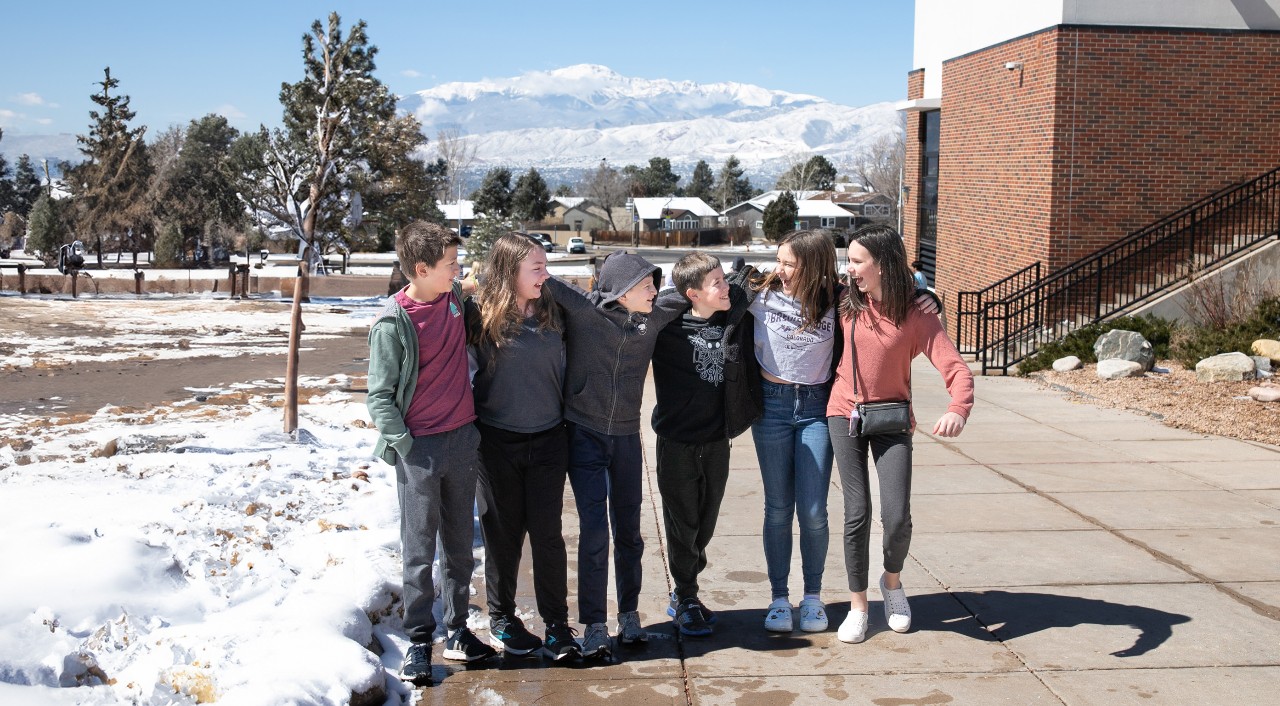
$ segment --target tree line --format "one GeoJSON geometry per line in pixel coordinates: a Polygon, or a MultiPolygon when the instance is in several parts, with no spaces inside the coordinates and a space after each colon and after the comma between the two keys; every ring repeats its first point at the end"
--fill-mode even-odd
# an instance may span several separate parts
{"type": "MultiPolygon", "coordinates": [[[[336,249],[391,250],[397,229],[413,220],[445,221],[435,202],[460,199],[462,176],[475,160],[475,146],[455,130],[437,133],[434,160],[421,158],[428,143],[415,116],[396,114],[397,99],[375,75],[377,47],[370,43],[365,22],[359,20],[344,33],[339,15],[331,12],[324,24],[318,19],[302,37],[303,78],[281,84],[282,127],[241,132],[215,113],[167,129],[147,142],[147,126],[135,125],[129,98],[108,66],[93,95],[87,134],[76,136],[83,160],[57,164],[68,196],[55,199],[47,168],[43,184],[28,156],[22,154],[12,171],[0,153],[0,245],[27,232],[27,250],[52,262],[61,244],[80,239],[101,267],[106,254],[130,255],[135,265],[140,253],[151,252],[153,263],[163,266],[209,263],[218,250],[257,249],[272,235],[287,234],[314,258],[336,249]]],[[[559,184],[555,195],[581,194],[603,209],[613,230],[613,211],[633,196],[696,196],[721,211],[761,193],[751,183],[735,155],[717,169],[700,160],[684,185],[667,158],[653,157],[646,166],[627,165],[618,170],[604,160],[575,186],[559,184]]],[[[487,171],[480,187],[469,195],[480,218],[477,230],[496,232],[544,220],[550,208],[550,186],[533,167],[516,178],[506,166],[487,171]]],[[[794,191],[833,189],[837,170],[824,156],[797,156],[775,187],[794,191]]]]}

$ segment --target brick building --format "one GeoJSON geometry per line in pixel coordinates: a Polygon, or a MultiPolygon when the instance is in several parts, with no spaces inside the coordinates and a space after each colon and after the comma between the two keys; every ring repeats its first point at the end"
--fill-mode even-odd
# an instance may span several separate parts
{"type": "Polygon", "coordinates": [[[956,306],[956,292],[978,290],[1036,260],[1050,273],[1201,197],[1280,165],[1280,0],[1166,0],[1157,3],[1116,0],[916,0],[914,70],[908,74],[907,127],[903,229],[909,255],[922,257],[949,307],[956,306]]]}

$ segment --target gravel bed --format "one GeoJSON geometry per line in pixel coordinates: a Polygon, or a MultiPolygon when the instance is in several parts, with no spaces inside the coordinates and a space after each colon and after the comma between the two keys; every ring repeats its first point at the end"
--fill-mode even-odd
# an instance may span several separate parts
{"type": "Polygon", "coordinates": [[[1197,432],[1276,445],[1280,445],[1280,403],[1260,403],[1248,397],[1247,392],[1253,386],[1274,386],[1274,379],[1237,382],[1200,383],[1193,370],[1188,370],[1175,361],[1158,361],[1155,367],[1169,369],[1168,373],[1148,373],[1141,377],[1107,380],[1098,379],[1095,365],[1087,365],[1082,369],[1063,373],[1047,370],[1029,375],[1043,386],[1061,388],[1078,401],[1103,407],[1127,409],[1152,416],[1169,426],[1197,432]]]}

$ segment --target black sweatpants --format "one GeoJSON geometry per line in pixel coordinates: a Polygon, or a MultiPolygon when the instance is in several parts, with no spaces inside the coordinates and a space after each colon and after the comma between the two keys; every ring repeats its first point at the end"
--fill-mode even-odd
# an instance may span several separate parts
{"type": "Polygon", "coordinates": [[[697,577],[707,564],[706,549],[714,533],[728,478],[730,445],[727,439],[701,444],[686,444],[659,437],[657,441],[657,478],[662,501],[670,571],[674,581],[676,597],[681,600],[698,596],[699,588],[697,577]]]}
{"type": "Polygon", "coordinates": [[[561,423],[548,430],[531,434],[507,431],[477,422],[481,437],[480,449],[483,462],[477,485],[481,527],[485,545],[485,569],[488,609],[491,618],[514,617],[516,587],[525,536],[529,536],[537,609],[544,623],[566,624],[568,620],[566,546],[563,538],[561,517],[568,459],[568,440],[565,426],[561,423]]]}

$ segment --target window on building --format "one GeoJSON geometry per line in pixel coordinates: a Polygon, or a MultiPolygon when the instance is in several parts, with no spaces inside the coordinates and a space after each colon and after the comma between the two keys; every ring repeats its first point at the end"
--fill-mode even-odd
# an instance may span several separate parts
{"type": "Polygon", "coordinates": [[[754,228],[757,230],[763,230],[763,221],[761,220],[756,220],[754,224],[754,228]]]}
{"type": "Polygon", "coordinates": [[[891,208],[885,204],[867,204],[864,208],[864,213],[867,217],[878,218],[888,218],[891,214],[891,208]]]}
{"type": "Polygon", "coordinates": [[[820,224],[822,228],[832,228],[836,227],[837,223],[837,219],[833,217],[821,217],[820,224]]]}
{"type": "Polygon", "coordinates": [[[743,227],[747,224],[746,223],[745,219],[739,218],[740,219],[736,219],[736,225],[739,227],[743,227]]]}

